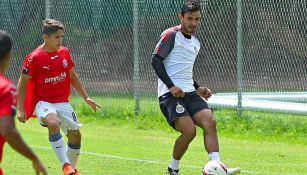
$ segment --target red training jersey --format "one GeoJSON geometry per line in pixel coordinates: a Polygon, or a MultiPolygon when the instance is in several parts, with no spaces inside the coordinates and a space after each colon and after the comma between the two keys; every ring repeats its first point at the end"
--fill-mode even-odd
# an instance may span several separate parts
{"type": "MultiPolygon", "coordinates": [[[[6,116],[11,116],[11,117],[15,116],[16,112],[16,97],[17,93],[15,85],[10,80],[6,78],[0,73],[0,118],[6,116]]],[[[0,162],[2,159],[3,147],[5,142],[4,138],[0,135],[0,162]]],[[[0,167],[0,175],[2,175],[2,171],[0,167]]]]}
{"type": "Polygon", "coordinates": [[[48,52],[43,50],[42,46],[40,46],[25,57],[22,68],[22,73],[27,75],[31,77],[27,84],[26,92],[26,96],[24,106],[27,118],[28,119],[33,113],[34,108],[37,102],[41,101],[45,101],[51,103],[68,102],[68,98],[70,94],[70,71],[74,66],[69,50],[65,47],[61,47],[56,51],[52,52],[48,52]]]}

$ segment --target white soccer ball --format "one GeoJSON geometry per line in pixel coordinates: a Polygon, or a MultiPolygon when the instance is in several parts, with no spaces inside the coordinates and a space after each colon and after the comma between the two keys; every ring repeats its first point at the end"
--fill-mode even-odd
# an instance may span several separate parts
{"type": "Polygon", "coordinates": [[[227,175],[227,169],[226,167],[222,162],[218,161],[210,161],[203,167],[202,174],[203,175],[227,175]]]}

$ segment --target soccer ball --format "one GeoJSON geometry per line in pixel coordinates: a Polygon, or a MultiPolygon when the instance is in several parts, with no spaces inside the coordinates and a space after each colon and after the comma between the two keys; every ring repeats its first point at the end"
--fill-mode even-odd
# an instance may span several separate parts
{"type": "Polygon", "coordinates": [[[210,161],[203,167],[202,174],[203,175],[227,175],[227,169],[226,167],[222,162],[218,161],[210,161]]]}

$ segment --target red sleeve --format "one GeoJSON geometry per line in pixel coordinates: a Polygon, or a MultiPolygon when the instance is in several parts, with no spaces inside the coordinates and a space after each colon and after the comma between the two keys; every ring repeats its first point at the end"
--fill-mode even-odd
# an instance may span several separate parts
{"type": "Polygon", "coordinates": [[[35,72],[34,69],[35,65],[34,67],[34,60],[33,55],[27,55],[29,56],[25,57],[22,68],[22,73],[27,75],[31,77],[33,76],[33,72],[35,72]]]}
{"type": "Polygon", "coordinates": [[[33,90],[34,86],[33,79],[31,79],[27,82],[26,89],[27,89],[25,98],[24,107],[26,114],[26,118],[29,119],[33,114],[34,109],[35,105],[35,102],[33,100],[33,90]]]}
{"type": "Polygon", "coordinates": [[[14,116],[16,113],[16,90],[11,84],[11,87],[5,92],[1,95],[0,100],[0,117],[7,116],[14,116]]]}
{"type": "Polygon", "coordinates": [[[154,55],[156,54],[165,59],[172,50],[174,46],[176,34],[178,32],[172,28],[166,30],[161,34],[159,42],[157,44],[153,54],[154,55]]]}
{"type": "Polygon", "coordinates": [[[74,63],[73,63],[71,55],[69,49],[67,49],[67,55],[68,59],[67,57],[68,61],[68,70],[70,70],[74,67],[74,63]]]}

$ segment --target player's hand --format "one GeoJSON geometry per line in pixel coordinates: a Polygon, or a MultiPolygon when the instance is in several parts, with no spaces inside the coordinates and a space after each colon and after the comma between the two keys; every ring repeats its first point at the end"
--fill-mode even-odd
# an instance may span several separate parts
{"type": "Polygon", "coordinates": [[[87,98],[84,100],[96,113],[97,107],[100,108],[101,108],[95,101],[88,97],[89,98],[87,98]]]}
{"type": "Polygon", "coordinates": [[[212,95],[211,90],[205,87],[199,87],[197,90],[197,94],[202,97],[206,99],[207,101],[212,95]]]}
{"type": "Polygon", "coordinates": [[[184,97],[185,96],[185,92],[180,88],[176,86],[174,86],[169,89],[171,93],[173,96],[173,97],[178,98],[184,97]]]}
{"type": "Polygon", "coordinates": [[[17,119],[18,117],[19,122],[25,123],[26,121],[26,114],[24,110],[18,110],[18,114],[17,119]]]}
{"type": "Polygon", "coordinates": [[[33,167],[36,173],[36,175],[42,175],[40,174],[44,175],[48,175],[48,174],[45,168],[42,163],[38,160],[36,160],[31,163],[33,163],[33,167]]]}

